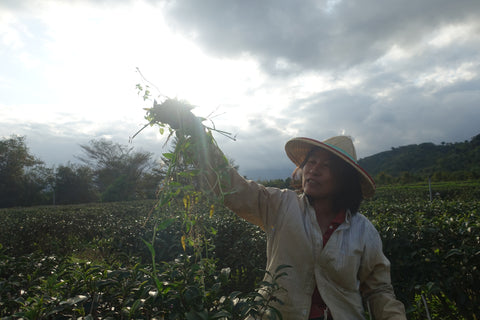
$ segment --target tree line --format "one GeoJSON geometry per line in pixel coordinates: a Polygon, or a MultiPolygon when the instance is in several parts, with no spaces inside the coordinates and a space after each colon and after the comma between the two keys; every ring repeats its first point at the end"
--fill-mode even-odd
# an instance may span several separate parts
{"type": "Polygon", "coordinates": [[[12,136],[0,140],[0,207],[28,206],[35,205],[87,203],[91,202],[104,202],[154,198],[158,184],[163,175],[161,162],[155,159],[151,152],[136,151],[133,147],[119,144],[104,139],[92,140],[87,144],[80,145],[84,155],[78,156],[79,163],[69,163],[53,167],[47,167],[43,161],[31,154],[25,142],[25,136],[12,136]]]}
{"type": "Polygon", "coordinates": [[[468,141],[453,143],[448,143],[442,142],[439,146],[432,143],[425,143],[402,146],[367,157],[359,160],[359,164],[375,177],[378,184],[409,183],[428,180],[429,178],[434,181],[444,181],[480,179],[480,133],[468,141]]]}
{"type": "MultiPolygon", "coordinates": [[[[72,204],[94,202],[105,202],[155,198],[157,187],[164,175],[163,169],[170,159],[155,160],[151,152],[137,151],[132,147],[105,140],[92,140],[87,144],[81,146],[83,154],[77,157],[81,163],[69,163],[50,168],[42,161],[30,153],[25,141],[25,136],[12,136],[0,140],[0,207],[25,206],[55,204],[72,204]]],[[[405,184],[423,181],[444,181],[480,179],[480,134],[467,141],[456,143],[443,143],[439,145],[427,143],[399,147],[358,160],[360,164],[374,177],[377,185],[405,184]]],[[[284,188],[293,188],[291,178],[257,181],[263,185],[284,188]]],[[[235,167],[234,161],[230,159],[230,163],[235,167]]]]}

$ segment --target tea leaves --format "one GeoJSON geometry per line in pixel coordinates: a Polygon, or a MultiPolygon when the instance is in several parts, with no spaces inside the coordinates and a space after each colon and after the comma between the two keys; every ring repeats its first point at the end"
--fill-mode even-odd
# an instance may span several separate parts
{"type": "MultiPolygon", "coordinates": [[[[211,215],[212,206],[199,203],[189,208],[204,227],[215,232],[207,232],[212,248],[209,258],[196,259],[192,247],[183,248],[181,242],[185,227],[179,215],[186,210],[182,197],[177,205],[156,211],[157,223],[147,217],[155,204],[151,201],[48,207],[0,209],[0,242],[3,246],[0,252],[0,317],[8,319],[22,318],[29,319],[93,318],[179,319],[224,317],[238,320],[253,304],[254,289],[260,282],[264,271],[258,269],[265,265],[265,238],[261,230],[237,217],[219,205],[215,205],[215,213],[211,215]]],[[[430,203],[424,191],[420,192],[418,188],[393,188],[380,190],[375,199],[363,203],[361,210],[376,226],[382,237],[385,253],[391,262],[392,280],[397,295],[407,306],[409,319],[424,319],[427,313],[434,319],[477,319],[479,314],[480,260],[480,201],[464,189],[450,185],[444,193],[455,194],[457,198],[435,199],[430,203]]],[[[274,276],[282,276],[286,269],[274,276]]]]}

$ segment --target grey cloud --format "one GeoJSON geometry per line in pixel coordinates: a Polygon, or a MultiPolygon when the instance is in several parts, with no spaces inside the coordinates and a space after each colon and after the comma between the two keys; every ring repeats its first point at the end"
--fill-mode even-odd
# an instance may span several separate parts
{"type": "Polygon", "coordinates": [[[428,142],[438,143],[442,141],[453,142],[468,140],[480,132],[478,121],[480,117],[480,107],[479,102],[480,94],[478,90],[466,94],[460,91],[452,91],[448,88],[432,94],[426,94],[418,88],[407,87],[396,93],[396,98],[390,101],[386,100],[379,101],[366,122],[364,129],[360,131],[361,141],[370,141],[370,146],[364,150],[363,157],[372,154],[398,146],[428,142]],[[391,121],[385,121],[387,117],[391,121]]]}
{"type": "Polygon", "coordinates": [[[137,128],[128,124],[103,124],[90,133],[84,133],[80,130],[82,126],[90,126],[93,124],[83,121],[73,122],[53,125],[41,123],[26,122],[21,126],[11,123],[3,123],[0,132],[0,137],[6,138],[13,134],[18,135],[25,136],[27,145],[31,153],[44,162],[48,166],[54,166],[63,164],[79,162],[78,157],[83,153],[80,145],[88,144],[90,140],[96,140],[104,138],[123,145],[129,145],[133,147],[138,151],[145,151],[153,153],[155,158],[160,158],[162,153],[167,151],[165,145],[165,140],[158,140],[155,136],[155,132],[150,128],[141,133],[130,143],[129,139],[135,132],[137,128]]]}
{"type": "Polygon", "coordinates": [[[291,71],[295,72],[305,69],[324,69],[341,68],[374,61],[380,57],[395,44],[405,47],[413,46],[431,32],[442,26],[466,21],[477,24],[480,11],[480,2],[473,0],[452,1],[446,0],[436,0],[412,2],[371,0],[367,1],[340,1],[330,14],[325,11],[325,2],[311,1],[226,1],[222,0],[202,1],[185,0],[169,2],[167,19],[178,30],[192,36],[198,44],[202,45],[213,54],[224,56],[236,56],[243,53],[251,54],[263,63],[264,69],[273,73],[277,70],[276,65],[277,59],[283,59],[291,64],[291,71]]]}
{"type": "Polygon", "coordinates": [[[270,125],[285,121],[282,119],[274,119],[264,116],[252,116],[249,121],[248,130],[242,130],[238,133],[236,142],[219,137],[218,141],[224,152],[227,156],[234,159],[236,164],[240,166],[239,170],[242,175],[246,175],[249,179],[258,180],[284,178],[288,177],[291,173],[294,167],[286,155],[284,149],[285,142],[292,137],[285,133],[282,128],[276,125],[270,125]]]}
{"type": "Polygon", "coordinates": [[[27,8],[28,6],[26,2],[25,1],[9,0],[4,0],[0,2],[0,8],[6,8],[18,10],[18,9],[27,8]]]}
{"type": "MultiPolygon", "coordinates": [[[[270,119],[276,123],[269,128],[260,117],[251,123],[255,129],[247,135],[250,143],[244,150],[266,147],[264,158],[282,160],[283,144],[289,137],[280,129],[272,128],[288,128],[296,131],[302,136],[306,136],[322,140],[343,133],[354,137],[359,158],[365,157],[398,146],[428,142],[438,143],[442,141],[453,142],[468,140],[480,132],[478,121],[480,117],[480,82],[480,77],[437,87],[430,92],[412,83],[405,83],[397,87],[391,85],[402,81],[394,74],[383,73],[372,79],[367,88],[361,87],[348,90],[334,90],[313,95],[305,99],[293,101],[290,107],[286,108],[282,118],[270,119]],[[388,96],[377,96],[376,92],[393,87],[388,96]]],[[[256,169],[253,161],[247,168],[256,169]]]]}
{"type": "Polygon", "coordinates": [[[48,124],[26,122],[21,125],[10,123],[3,123],[0,131],[0,135],[4,138],[13,135],[26,136],[26,143],[30,153],[45,163],[48,167],[65,163],[69,162],[77,162],[73,155],[80,154],[80,149],[79,144],[88,142],[88,138],[78,134],[74,136],[64,135],[58,134],[58,128],[48,124]]]}

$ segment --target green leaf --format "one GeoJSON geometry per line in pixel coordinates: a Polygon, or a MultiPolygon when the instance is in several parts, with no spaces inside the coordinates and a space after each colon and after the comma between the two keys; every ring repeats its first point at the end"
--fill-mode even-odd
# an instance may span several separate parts
{"type": "Polygon", "coordinates": [[[445,255],[445,259],[446,259],[452,256],[457,255],[462,255],[464,254],[461,250],[457,249],[452,249],[445,255]]]}
{"type": "Polygon", "coordinates": [[[167,159],[173,161],[175,160],[175,154],[173,153],[163,153],[162,155],[167,159]]]}
{"type": "Polygon", "coordinates": [[[88,299],[88,297],[84,295],[78,295],[72,298],[69,298],[68,300],[60,302],[60,304],[75,305],[88,299]]]}
{"type": "Polygon", "coordinates": [[[168,227],[174,223],[175,219],[173,218],[167,218],[159,223],[156,227],[156,231],[159,231],[167,229],[168,227]]]}
{"type": "Polygon", "coordinates": [[[149,250],[151,255],[152,255],[153,259],[155,256],[155,250],[152,244],[144,239],[142,239],[142,240],[149,250]]]}

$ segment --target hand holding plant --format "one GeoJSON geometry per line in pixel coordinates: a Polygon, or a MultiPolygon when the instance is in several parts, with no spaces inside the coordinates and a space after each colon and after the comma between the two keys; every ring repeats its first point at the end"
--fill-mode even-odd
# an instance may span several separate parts
{"type": "Polygon", "coordinates": [[[149,122],[150,125],[157,124],[161,125],[164,124],[168,124],[172,130],[188,135],[193,135],[196,133],[201,133],[203,127],[202,123],[203,119],[197,117],[190,111],[194,108],[187,103],[174,99],[166,99],[165,101],[159,104],[155,99],[153,107],[147,110],[146,118],[149,122]]]}

